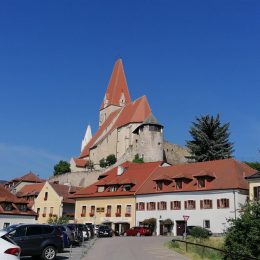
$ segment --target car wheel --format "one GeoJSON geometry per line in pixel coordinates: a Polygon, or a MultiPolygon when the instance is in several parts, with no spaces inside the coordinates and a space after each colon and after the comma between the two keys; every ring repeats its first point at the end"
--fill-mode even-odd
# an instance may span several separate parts
{"type": "Polygon", "coordinates": [[[126,237],[127,235],[127,233],[125,231],[123,235],[126,237]]]}
{"type": "Polygon", "coordinates": [[[56,251],[55,247],[51,246],[47,246],[46,249],[45,247],[42,253],[42,259],[47,260],[51,260],[55,259],[56,255],[56,251]]]}
{"type": "Polygon", "coordinates": [[[139,237],[142,235],[138,232],[137,235],[139,237]]]}

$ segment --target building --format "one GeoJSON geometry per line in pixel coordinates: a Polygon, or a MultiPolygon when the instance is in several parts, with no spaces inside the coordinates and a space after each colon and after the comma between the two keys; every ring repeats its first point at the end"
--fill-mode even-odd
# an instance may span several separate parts
{"type": "Polygon", "coordinates": [[[58,183],[45,182],[45,183],[38,195],[34,200],[33,208],[36,212],[38,216],[37,223],[41,224],[43,223],[47,223],[50,217],[55,217],[59,218],[63,216],[66,216],[74,220],[75,206],[75,200],[69,197],[72,195],[80,188],[74,186],[58,184],[58,183]]]}
{"type": "Polygon", "coordinates": [[[15,194],[21,190],[25,185],[36,183],[42,183],[46,181],[42,179],[41,179],[35,174],[32,172],[30,172],[21,177],[15,178],[10,181],[9,181],[4,184],[5,188],[6,188],[10,191],[15,194]]]}
{"type": "Polygon", "coordinates": [[[170,227],[170,232],[176,235],[182,235],[185,230],[185,226],[184,215],[189,217],[187,225],[209,228],[214,233],[223,233],[228,225],[227,219],[232,218],[236,218],[239,214],[241,204],[244,204],[248,198],[248,183],[245,177],[252,175],[256,171],[247,165],[233,159],[227,159],[223,160],[182,164],[166,167],[160,167],[155,171],[138,191],[136,195],[136,224],[138,225],[146,219],[155,218],[157,222],[156,234],[163,234],[165,228],[164,221],[170,219],[174,225],[170,227]]]}
{"type": "Polygon", "coordinates": [[[76,201],[75,221],[81,223],[104,224],[104,223],[110,225],[116,232],[121,233],[130,227],[134,226],[136,221],[135,210],[135,195],[149,176],[163,162],[140,163],[142,164],[136,163],[126,162],[100,176],[97,182],[75,193],[73,197],[76,201]]]}
{"type": "Polygon", "coordinates": [[[187,150],[179,146],[171,144],[164,140],[163,127],[154,116],[145,95],[133,101],[131,99],[124,71],[122,60],[120,58],[115,64],[106,92],[99,111],[99,130],[92,136],[89,126],[82,143],[80,156],[76,157],[71,160],[71,168],[72,172],[81,171],[88,168],[88,166],[94,164],[95,168],[99,168],[99,161],[111,154],[115,155],[119,164],[126,161],[132,161],[137,153],[146,162],[160,161],[164,160],[170,163],[175,163],[186,162],[187,150]]]}
{"type": "Polygon", "coordinates": [[[248,177],[247,178],[247,179],[249,183],[249,196],[250,200],[260,200],[260,172],[258,172],[248,177]]]}
{"type": "Polygon", "coordinates": [[[10,225],[22,223],[35,223],[36,213],[29,208],[28,206],[28,202],[25,200],[17,197],[9,191],[2,185],[0,185],[0,229],[8,227],[10,225]]]}
{"type": "Polygon", "coordinates": [[[31,209],[34,205],[34,202],[35,200],[38,196],[40,192],[45,184],[46,183],[34,183],[36,184],[31,184],[23,186],[16,194],[17,197],[25,199],[29,204],[28,204],[31,209]]]}

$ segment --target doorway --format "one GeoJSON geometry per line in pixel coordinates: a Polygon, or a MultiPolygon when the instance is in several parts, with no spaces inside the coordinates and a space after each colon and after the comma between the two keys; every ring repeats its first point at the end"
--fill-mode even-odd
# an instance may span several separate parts
{"type": "Polygon", "coordinates": [[[183,221],[176,221],[176,235],[179,236],[183,236],[183,235],[185,232],[185,221],[181,220],[183,221]]]}

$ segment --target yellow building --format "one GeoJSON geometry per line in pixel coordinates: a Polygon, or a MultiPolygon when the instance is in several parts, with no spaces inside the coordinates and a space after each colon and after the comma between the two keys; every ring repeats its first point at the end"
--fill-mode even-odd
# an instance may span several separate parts
{"type": "Polygon", "coordinates": [[[250,200],[260,200],[260,172],[258,172],[254,174],[249,177],[247,177],[247,179],[249,182],[249,196],[250,200]]]}
{"type": "Polygon", "coordinates": [[[155,162],[142,164],[126,162],[120,166],[116,167],[99,177],[99,181],[75,193],[72,197],[76,199],[75,216],[75,220],[79,223],[106,224],[110,225],[115,232],[122,233],[130,227],[135,226],[136,220],[135,199],[135,195],[151,174],[162,162],[155,162]]]}
{"type": "Polygon", "coordinates": [[[38,195],[38,197],[34,200],[34,204],[33,208],[38,215],[37,222],[40,224],[47,223],[49,218],[55,216],[59,217],[66,216],[74,218],[75,206],[75,199],[68,198],[73,195],[78,188],[66,185],[62,185],[57,183],[46,182],[38,195]]]}

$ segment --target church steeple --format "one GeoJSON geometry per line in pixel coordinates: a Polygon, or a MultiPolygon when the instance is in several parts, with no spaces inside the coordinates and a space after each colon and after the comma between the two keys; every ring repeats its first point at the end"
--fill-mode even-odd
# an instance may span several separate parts
{"type": "Polygon", "coordinates": [[[111,105],[117,106],[121,107],[131,102],[131,100],[129,92],[125,75],[122,60],[118,59],[115,64],[113,70],[105,95],[103,102],[102,102],[100,110],[101,110],[111,105]]]}

